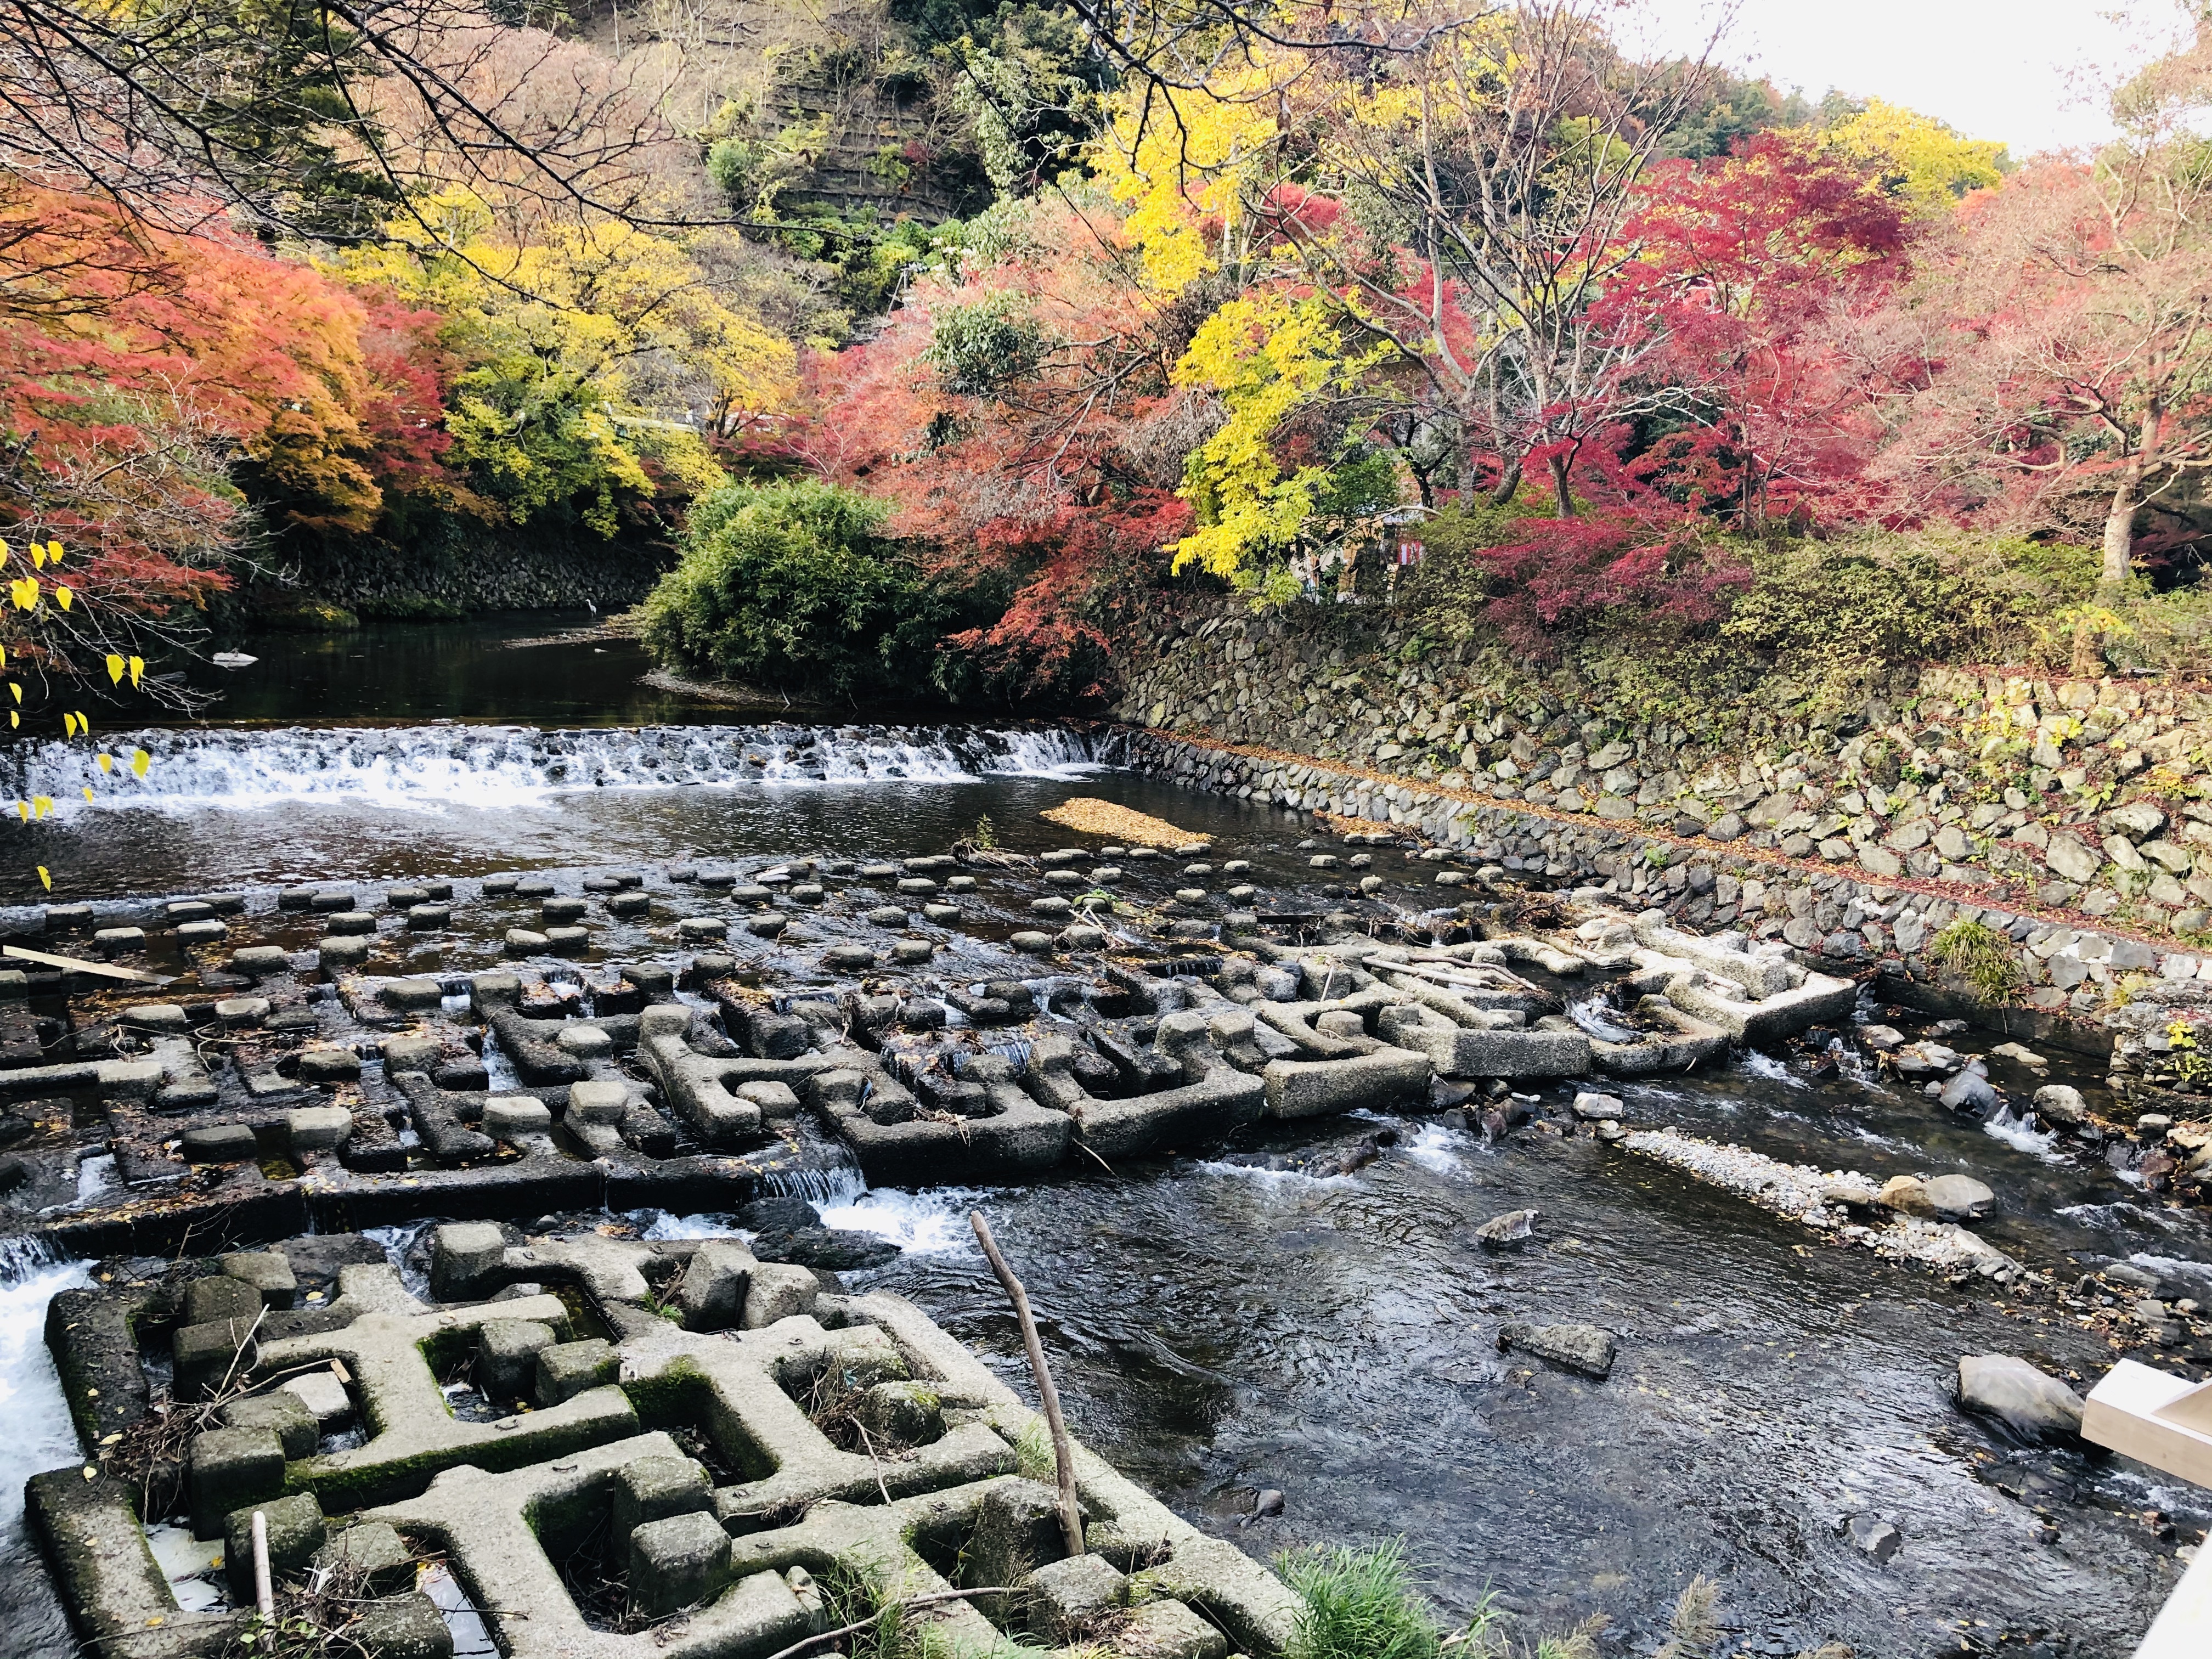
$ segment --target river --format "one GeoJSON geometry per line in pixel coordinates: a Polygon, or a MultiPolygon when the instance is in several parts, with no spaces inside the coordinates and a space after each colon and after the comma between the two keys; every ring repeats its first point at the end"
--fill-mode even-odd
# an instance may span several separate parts
{"type": "MultiPolygon", "coordinates": [[[[2094,1381],[2111,1356],[2103,1340],[2055,1311],[1825,1244],[1798,1226],[1592,1141],[1518,1133],[1493,1145],[1429,1117],[1353,1117],[1251,1138],[1243,1152],[1395,1138],[1366,1169],[1323,1180],[1217,1158],[1164,1160],[988,1191],[834,1192],[832,1219],[902,1242],[908,1254],[860,1281],[901,1291],[1019,1381],[1019,1342],[962,1218],[981,1206],[1030,1285],[1075,1431],[1183,1513],[1260,1556],[1303,1542],[1402,1538],[1455,1619],[1492,1594],[1536,1631],[1607,1614],[1606,1652],[1650,1652],[1692,1575],[1719,1578],[1727,1652],[1788,1655],[1839,1638],[1866,1656],[1982,1651],[2089,1658],[2129,1652],[2178,1574],[2173,1551],[2212,1524],[2207,1497],[2123,1460],[2017,1448],[1949,1399],[1960,1354],[2011,1352],[2094,1381]],[[1498,1351],[1496,1328],[1504,1318],[1601,1323],[1621,1339],[1613,1377],[1595,1383],[1498,1351]],[[1475,1224],[1522,1206],[1541,1212],[1532,1249],[1489,1256],[1469,1237],[1475,1224]],[[1843,1522],[1876,1515],[1904,1538],[1887,1563],[1855,1547],[1843,1522]],[[1280,1518],[1251,1518],[1261,1488],[1285,1494],[1280,1518]]],[[[812,769],[729,782],[721,757],[774,714],[641,685],[635,647],[589,633],[548,646],[511,643],[556,631],[535,617],[520,624],[261,642],[216,720],[148,731],[155,763],[128,805],[64,805],[0,876],[0,901],[28,902],[25,869],[41,861],[73,898],[623,861],[937,852],[988,816],[1007,846],[1039,851],[1066,838],[1036,815],[1073,793],[1104,795],[1211,834],[1290,881],[1307,827],[1291,817],[1102,770],[1102,749],[1081,734],[985,719],[970,729],[789,713],[819,751],[812,769]]],[[[1963,1119],[1853,1063],[1820,1078],[1796,1058],[1748,1055],[1698,1076],[1621,1090],[1634,1116],[1828,1168],[1976,1174],[2001,1196],[1987,1236],[2033,1266],[2066,1273],[2130,1259],[2212,1304],[2212,1240],[2200,1215],[2166,1209],[2118,1170],[2039,1136],[1963,1119]]],[[[19,1523],[21,1477],[72,1454],[37,1325],[46,1297],[85,1269],[20,1254],[0,1261],[0,1395],[10,1426],[0,1568],[32,1559],[19,1523]]],[[[9,1652],[53,1651],[52,1598],[21,1571],[3,1571],[9,1652]]],[[[50,748],[15,762],[45,781],[80,763],[50,748]]],[[[2048,1080],[2100,1085],[2057,1053],[2048,1080]]],[[[1945,1040],[1978,1053],[2001,1039],[1968,1031],[1945,1040]]],[[[1863,1003],[1862,1013],[1916,1030],[1913,1017],[1863,1003]]]]}

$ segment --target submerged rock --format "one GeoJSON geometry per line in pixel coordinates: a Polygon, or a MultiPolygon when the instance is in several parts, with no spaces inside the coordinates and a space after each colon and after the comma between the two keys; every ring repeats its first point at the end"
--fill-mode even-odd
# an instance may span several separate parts
{"type": "Polygon", "coordinates": [[[1964,1408],[1996,1417],[2019,1435],[2030,1439],[2061,1438],[2079,1434],[2085,1401],[2072,1389],[2019,1357],[2002,1355],[1968,1355],[1959,1359],[1958,1401],[1964,1408]]]}
{"type": "Polygon", "coordinates": [[[1584,1323],[1536,1325],[1510,1321],[1499,1328],[1498,1343],[1501,1352],[1522,1352],[1600,1381],[1608,1378],[1616,1352],[1615,1338],[1603,1329],[1584,1323]]]}
{"type": "Polygon", "coordinates": [[[1844,1524],[1844,1530],[1852,1545],[1881,1564],[1886,1564],[1894,1556],[1903,1542],[1903,1534],[1894,1524],[1875,1516],[1863,1514],[1848,1517],[1844,1524]]]}

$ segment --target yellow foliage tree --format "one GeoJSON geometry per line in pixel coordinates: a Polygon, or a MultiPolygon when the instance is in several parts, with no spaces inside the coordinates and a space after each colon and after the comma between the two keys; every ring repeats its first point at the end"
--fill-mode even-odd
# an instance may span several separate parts
{"type": "Polygon", "coordinates": [[[1944,210],[1972,191],[1996,185],[2011,167],[2005,145],[1997,142],[1966,139],[1947,125],[1904,107],[1874,98],[1863,112],[1821,134],[1821,144],[1852,160],[1872,162],[1887,169],[1902,194],[1921,210],[1944,210]]]}

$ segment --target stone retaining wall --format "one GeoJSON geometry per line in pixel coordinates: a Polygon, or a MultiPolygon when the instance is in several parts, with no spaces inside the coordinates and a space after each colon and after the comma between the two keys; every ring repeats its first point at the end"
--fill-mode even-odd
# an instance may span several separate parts
{"type": "Polygon", "coordinates": [[[502,611],[580,608],[588,603],[609,612],[641,602],[670,561],[665,550],[586,537],[575,541],[487,533],[462,548],[426,556],[372,543],[320,553],[300,569],[297,587],[258,586],[240,598],[244,606],[290,610],[304,599],[339,606],[367,617],[437,617],[502,611]]]}

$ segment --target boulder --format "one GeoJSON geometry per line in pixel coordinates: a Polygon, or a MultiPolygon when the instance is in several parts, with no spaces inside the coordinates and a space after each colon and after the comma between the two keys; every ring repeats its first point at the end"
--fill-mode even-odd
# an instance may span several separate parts
{"type": "Polygon", "coordinates": [[[2060,1439],[2078,1435],[2085,1401],[2070,1388],[2019,1357],[1993,1354],[1962,1356],[1959,1362],[1958,1398],[1962,1407],[1997,1418],[2019,1436],[2030,1439],[2060,1439]]]}
{"type": "Polygon", "coordinates": [[[2037,1115],[2045,1123],[2066,1127],[2076,1127],[2087,1120],[2088,1109],[2080,1091],[2070,1085],[2051,1085],[2039,1088],[2033,1097],[2033,1104],[2037,1115]]]}
{"type": "Polygon", "coordinates": [[[1533,1237],[1534,1223],[1539,1212],[1534,1209],[1523,1209],[1506,1212],[1485,1222],[1474,1229],[1474,1237],[1483,1248],[1489,1250],[1518,1249],[1533,1237]]]}
{"type": "Polygon", "coordinates": [[[1499,1328],[1498,1343],[1501,1352],[1520,1351],[1600,1381],[1608,1377],[1616,1352],[1615,1340],[1608,1332],[1588,1324],[1533,1325],[1520,1322],[1509,1322],[1499,1328]]]}

